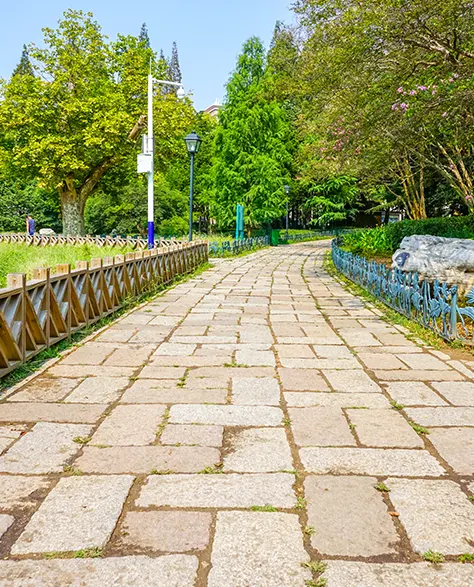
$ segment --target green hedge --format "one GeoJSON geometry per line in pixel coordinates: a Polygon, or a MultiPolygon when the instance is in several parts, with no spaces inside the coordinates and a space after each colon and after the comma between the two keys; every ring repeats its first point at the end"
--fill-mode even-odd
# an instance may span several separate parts
{"type": "Polygon", "coordinates": [[[406,220],[391,224],[383,228],[377,228],[358,231],[344,236],[343,244],[344,248],[354,253],[366,256],[387,256],[392,254],[399,246],[404,237],[415,235],[432,235],[444,237],[474,239],[474,214],[467,216],[432,218],[418,221],[412,220],[406,220]]]}
{"type": "Polygon", "coordinates": [[[391,240],[394,250],[398,248],[401,242],[404,237],[419,234],[424,234],[444,237],[474,239],[474,214],[467,216],[432,218],[416,221],[412,220],[406,220],[388,225],[386,229],[387,233],[391,240]]]}

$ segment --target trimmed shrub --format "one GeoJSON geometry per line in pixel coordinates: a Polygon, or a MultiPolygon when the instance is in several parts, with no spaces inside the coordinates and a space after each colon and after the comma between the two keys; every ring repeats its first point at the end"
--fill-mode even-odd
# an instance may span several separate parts
{"type": "Polygon", "coordinates": [[[387,233],[392,242],[393,250],[399,248],[400,244],[404,237],[415,235],[432,235],[451,238],[459,238],[474,239],[474,215],[462,216],[431,218],[417,221],[411,220],[405,220],[398,223],[389,224],[386,228],[387,233]]]}

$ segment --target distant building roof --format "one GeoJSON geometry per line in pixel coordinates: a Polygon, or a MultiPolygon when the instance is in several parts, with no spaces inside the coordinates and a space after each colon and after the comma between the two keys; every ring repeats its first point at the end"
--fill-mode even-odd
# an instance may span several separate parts
{"type": "Polygon", "coordinates": [[[218,118],[219,111],[222,107],[222,104],[220,104],[218,99],[216,99],[214,103],[205,109],[204,112],[208,113],[210,116],[218,118]]]}

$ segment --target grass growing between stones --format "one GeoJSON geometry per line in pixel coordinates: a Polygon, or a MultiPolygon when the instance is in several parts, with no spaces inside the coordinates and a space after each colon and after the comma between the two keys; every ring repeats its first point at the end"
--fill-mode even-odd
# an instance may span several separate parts
{"type": "Polygon", "coordinates": [[[75,437],[72,441],[78,444],[84,445],[90,442],[91,438],[89,437],[75,437]]]}
{"type": "Polygon", "coordinates": [[[33,358],[4,377],[0,381],[0,399],[1,397],[1,392],[13,386],[32,374],[39,369],[48,361],[60,357],[62,353],[80,344],[83,340],[102,328],[114,322],[124,314],[136,307],[142,304],[155,299],[171,288],[177,285],[200,275],[213,266],[209,263],[205,263],[191,273],[178,277],[169,284],[158,286],[152,290],[143,294],[136,298],[132,298],[125,300],[123,306],[114,313],[104,318],[74,334],[68,338],[39,353],[33,358]]]}
{"type": "Polygon", "coordinates": [[[92,548],[89,548],[76,551],[73,558],[98,558],[103,556],[103,549],[96,547],[92,548]]]}
{"type": "Polygon", "coordinates": [[[175,473],[175,471],[169,470],[161,470],[153,469],[150,471],[150,475],[170,475],[175,473]]]}
{"type": "Polygon", "coordinates": [[[470,553],[466,553],[461,555],[458,557],[459,562],[464,563],[474,563],[474,554],[470,553]]]}
{"type": "Polygon", "coordinates": [[[422,435],[426,435],[430,433],[428,429],[412,421],[409,421],[410,426],[419,434],[422,435]]]}
{"type": "Polygon", "coordinates": [[[98,547],[93,547],[89,548],[83,549],[76,551],[71,552],[57,551],[47,552],[42,555],[44,559],[52,559],[81,558],[98,558],[103,556],[103,549],[98,547]]]}
{"type": "Polygon", "coordinates": [[[388,487],[384,482],[379,482],[374,486],[375,488],[376,489],[381,492],[387,493],[391,491],[388,487]]]}
{"type": "Polygon", "coordinates": [[[295,509],[300,510],[302,510],[306,508],[307,506],[307,502],[306,498],[302,497],[298,497],[296,501],[295,509]]]}
{"type": "Polygon", "coordinates": [[[393,409],[398,410],[398,411],[403,410],[405,406],[399,403],[395,400],[391,400],[390,403],[393,409]]]}
{"type": "Polygon", "coordinates": [[[68,473],[73,476],[80,476],[84,474],[81,470],[71,465],[64,465],[63,470],[66,473],[68,473]]]}
{"type": "Polygon", "coordinates": [[[253,511],[266,512],[278,512],[278,508],[275,507],[269,504],[262,506],[251,506],[251,508],[249,508],[253,511]]]}
{"type": "Polygon", "coordinates": [[[324,587],[327,585],[327,581],[324,577],[319,577],[316,581],[312,580],[306,580],[305,582],[305,586],[308,587],[324,587]]]}
{"type": "Polygon", "coordinates": [[[439,564],[444,562],[445,558],[443,554],[429,550],[429,551],[425,552],[422,556],[425,561],[435,564],[439,564]]]}
{"type": "Polygon", "coordinates": [[[234,362],[230,362],[232,363],[224,363],[224,367],[227,368],[249,368],[249,366],[245,364],[241,364],[234,362]]]}
{"type": "Polygon", "coordinates": [[[325,562],[321,561],[308,561],[310,562],[306,562],[302,563],[302,567],[312,570],[310,571],[316,574],[321,574],[326,571],[327,565],[325,562]]]}
{"type": "Polygon", "coordinates": [[[198,474],[223,474],[223,464],[215,464],[215,465],[207,467],[199,472],[198,474]]]}

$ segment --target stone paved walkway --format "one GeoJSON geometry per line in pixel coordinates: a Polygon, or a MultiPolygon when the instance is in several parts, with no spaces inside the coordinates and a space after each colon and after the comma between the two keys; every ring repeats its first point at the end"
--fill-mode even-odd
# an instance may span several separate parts
{"type": "Polygon", "coordinates": [[[416,345],[398,328],[382,321],[377,312],[346,291],[321,268],[327,242],[266,250],[240,259],[218,262],[215,268],[137,309],[6,397],[0,405],[0,581],[2,587],[58,586],[285,587],[326,584],[330,587],[414,586],[437,587],[474,585],[474,564],[458,562],[459,555],[474,553],[474,363],[468,355],[451,356],[416,345]],[[422,561],[427,551],[444,554],[447,561],[439,566],[422,561]]]}

